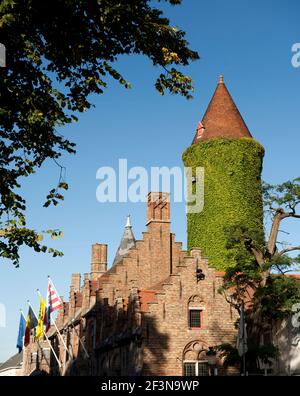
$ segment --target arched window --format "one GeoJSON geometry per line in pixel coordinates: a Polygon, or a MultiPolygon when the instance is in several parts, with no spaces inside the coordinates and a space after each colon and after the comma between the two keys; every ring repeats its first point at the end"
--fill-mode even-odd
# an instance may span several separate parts
{"type": "Polygon", "coordinates": [[[189,343],[185,348],[183,354],[183,376],[209,376],[209,368],[207,359],[206,354],[208,348],[204,343],[198,340],[196,340],[189,343]]]}
{"type": "Polygon", "coordinates": [[[205,307],[203,301],[199,295],[193,295],[195,296],[191,296],[188,302],[188,327],[191,329],[202,329],[204,326],[204,315],[205,307]]]}

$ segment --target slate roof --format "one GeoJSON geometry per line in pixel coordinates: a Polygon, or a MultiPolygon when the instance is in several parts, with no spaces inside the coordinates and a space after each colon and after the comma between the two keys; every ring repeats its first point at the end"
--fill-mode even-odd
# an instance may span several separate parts
{"type": "Polygon", "coordinates": [[[113,264],[114,265],[121,261],[123,257],[127,254],[130,249],[130,248],[134,247],[136,242],[135,239],[130,221],[130,216],[127,217],[127,222],[125,228],[124,233],[114,259],[113,264]]]}
{"type": "Polygon", "coordinates": [[[20,353],[18,353],[9,358],[8,360],[0,365],[0,372],[6,370],[10,368],[20,368],[22,364],[23,360],[23,351],[20,353]]]}

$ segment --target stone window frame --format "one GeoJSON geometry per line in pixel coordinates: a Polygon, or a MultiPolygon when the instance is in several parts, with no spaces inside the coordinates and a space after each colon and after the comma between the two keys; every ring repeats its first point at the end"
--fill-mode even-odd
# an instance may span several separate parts
{"type": "Polygon", "coordinates": [[[204,312],[206,309],[206,307],[201,296],[197,295],[193,295],[188,299],[187,310],[187,321],[189,330],[204,330],[205,328],[205,316],[204,312]],[[191,310],[196,311],[200,311],[200,327],[191,327],[190,316],[190,312],[191,310]]]}
{"type": "Polygon", "coordinates": [[[188,319],[189,329],[192,330],[199,330],[203,329],[203,310],[204,309],[200,308],[189,307],[188,314],[188,319]],[[191,319],[191,311],[198,312],[199,312],[200,320],[200,327],[198,327],[192,326],[191,319]]]}
{"type": "Polygon", "coordinates": [[[205,362],[206,367],[206,371],[205,376],[209,374],[209,369],[207,356],[207,352],[209,348],[208,344],[204,340],[198,339],[194,339],[187,344],[184,348],[182,354],[182,375],[185,375],[185,363],[191,363],[195,364],[195,376],[203,376],[199,374],[200,370],[199,369],[199,363],[204,364],[205,362]]]}
{"type": "MultiPolygon", "coordinates": [[[[195,365],[194,370],[195,368],[195,374],[194,376],[209,376],[209,368],[208,361],[206,360],[184,360],[183,363],[183,376],[186,376],[185,367],[186,364],[193,364],[195,365]],[[200,370],[199,369],[199,365],[201,364],[205,364],[207,369],[207,373],[208,374],[204,375],[199,374],[200,370]]],[[[190,375],[192,376],[194,375],[190,375]]]]}

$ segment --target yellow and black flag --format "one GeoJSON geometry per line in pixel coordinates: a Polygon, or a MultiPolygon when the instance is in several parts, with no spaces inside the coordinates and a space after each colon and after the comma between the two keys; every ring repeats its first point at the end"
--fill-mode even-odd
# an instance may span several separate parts
{"type": "Polygon", "coordinates": [[[46,305],[44,300],[41,295],[40,298],[40,305],[38,321],[35,338],[38,339],[42,339],[44,336],[44,325],[46,313],[46,305]]]}

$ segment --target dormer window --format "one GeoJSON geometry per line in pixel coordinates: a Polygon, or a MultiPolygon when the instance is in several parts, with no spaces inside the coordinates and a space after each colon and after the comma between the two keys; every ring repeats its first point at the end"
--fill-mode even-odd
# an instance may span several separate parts
{"type": "Polygon", "coordinates": [[[197,131],[196,137],[197,135],[197,139],[201,139],[205,130],[205,128],[203,124],[201,123],[203,122],[199,122],[197,126],[197,130],[196,133],[197,131]]]}

